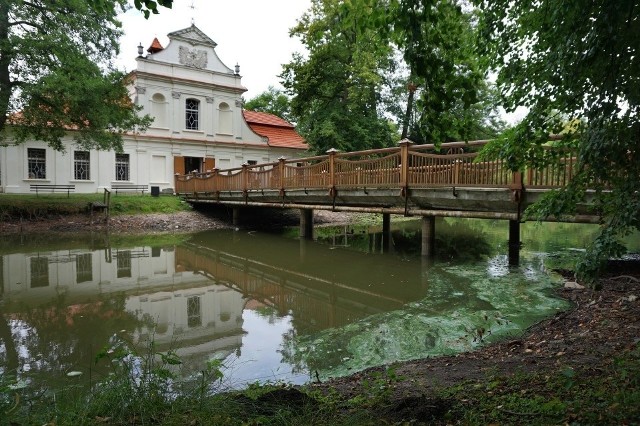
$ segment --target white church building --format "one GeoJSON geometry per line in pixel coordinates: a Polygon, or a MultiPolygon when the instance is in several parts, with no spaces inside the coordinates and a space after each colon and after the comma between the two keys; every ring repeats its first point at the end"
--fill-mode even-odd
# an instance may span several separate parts
{"type": "Polygon", "coordinates": [[[18,145],[0,146],[0,192],[13,193],[28,193],[33,185],[41,184],[62,185],[74,185],[75,192],[86,193],[98,192],[113,185],[144,185],[170,191],[174,186],[174,175],[188,172],[237,167],[245,163],[252,164],[277,161],[279,157],[294,158],[304,156],[308,148],[304,141],[289,123],[270,114],[243,111],[241,95],[247,90],[242,84],[238,66],[231,70],[217,56],[215,42],[194,25],[168,34],[169,43],[164,49],[155,38],[144,57],[143,47],[139,46],[136,70],[130,73],[129,93],[134,103],[142,107],[141,113],[150,115],[155,120],[145,132],[124,135],[122,154],[112,151],[80,150],[70,135],[64,143],[65,152],[57,152],[41,141],[31,141],[18,145]]]}

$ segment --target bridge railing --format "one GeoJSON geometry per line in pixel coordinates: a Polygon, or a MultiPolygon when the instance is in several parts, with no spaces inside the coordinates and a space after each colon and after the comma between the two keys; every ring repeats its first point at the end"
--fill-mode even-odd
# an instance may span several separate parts
{"type": "Polygon", "coordinates": [[[327,156],[321,156],[304,159],[296,160],[289,160],[281,159],[281,167],[283,171],[283,178],[280,189],[295,189],[302,188],[306,189],[327,188],[329,184],[330,168],[329,160],[327,156]]]}
{"type": "Polygon", "coordinates": [[[524,183],[527,187],[534,188],[556,188],[566,186],[576,173],[577,169],[577,162],[575,154],[572,150],[548,147],[544,147],[542,156],[544,160],[549,158],[548,164],[546,167],[536,169],[532,168],[527,169],[525,173],[524,183]]]}
{"type": "Polygon", "coordinates": [[[575,173],[576,165],[575,155],[571,151],[547,147],[543,148],[543,156],[556,157],[546,166],[521,172],[511,172],[502,160],[476,162],[477,152],[465,152],[484,146],[488,141],[444,143],[438,148],[432,144],[415,146],[404,140],[397,147],[346,153],[331,150],[325,155],[294,159],[281,158],[278,162],[250,165],[223,170],[216,169],[204,172],[176,176],[176,192],[182,194],[233,191],[278,190],[317,189],[393,188],[465,187],[478,187],[520,189],[524,186],[531,188],[555,188],[565,186],[575,173]]]}
{"type": "Polygon", "coordinates": [[[399,186],[401,173],[401,151],[397,148],[387,148],[351,153],[340,153],[334,152],[329,154],[329,163],[333,164],[334,178],[332,183],[332,187],[345,189],[350,188],[367,187],[386,188],[399,186]]]}

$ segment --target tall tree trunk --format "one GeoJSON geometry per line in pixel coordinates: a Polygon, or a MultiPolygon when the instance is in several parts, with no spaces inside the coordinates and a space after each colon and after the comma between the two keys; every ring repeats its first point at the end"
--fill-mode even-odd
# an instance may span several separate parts
{"type": "Polygon", "coordinates": [[[409,82],[407,86],[409,93],[406,112],[403,121],[403,127],[401,137],[401,139],[405,139],[408,135],[408,130],[410,122],[410,116],[413,109],[414,95],[416,88],[412,81],[410,76],[409,82]]]}
{"type": "Polygon", "coordinates": [[[9,3],[12,0],[0,0],[0,140],[8,118],[9,106],[11,95],[12,86],[10,74],[10,67],[12,56],[12,49],[9,43],[9,12],[10,8],[9,3]]]}

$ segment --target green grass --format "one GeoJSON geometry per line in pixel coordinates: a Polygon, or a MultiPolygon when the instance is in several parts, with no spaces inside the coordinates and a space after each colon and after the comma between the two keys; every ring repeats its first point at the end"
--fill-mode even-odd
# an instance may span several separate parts
{"type": "Polygon", "coordinates": [[[120,340],[104,348],[96,357],[96,362],[106,362],[112,364],[112,373],[89,385],[87,376],[81,376],[62,389],[35,389],[25,382],[16,382],[8,372],[0,376],[0,424],[17,425],[45,424],[68,425],[123,425],[127,424],[198,425],[283,425],[316,424],[330,425],[343,424],[364,424],[354,419],[367,419],[367,424],[372,424],[374,418],[365,410],[356,410],[355,414],[349,412],[347,403],[343,404],[344,409],[336,411],[338,400],[336,396],[308,395],[305,391],[278,384],[255,384],[242,391],[212,394],[211,391],[220,390],[223,386],[220,361],[213,359],[207,362],[200,372],[180,381],[176,372],[182,362],[173,351],[157,352],[153,343],[148,344],[140,356],[130,343],[120,340]]]}
{"type": "MultiPolygon", "coordinates": [[[[0,220],[13,220],[21,218],[28,220],[39,219],[54,216],[74,214],[87,214],[89,202],[102,201],[102,194],[95,194],[72,194],[68,197],[64,194],[41,194],[37,196],[29,194],[0,194],[0,220]]],[[[168,213],[190,210],[190,206],[178,197],[170,196],[153,197],[149,195],[111,195],[111,214],[168,213]]]]}

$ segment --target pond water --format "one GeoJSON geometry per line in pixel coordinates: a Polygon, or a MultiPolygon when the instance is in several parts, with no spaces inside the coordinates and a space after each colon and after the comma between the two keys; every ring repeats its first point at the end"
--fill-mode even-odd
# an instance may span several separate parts
{"type": "MultiPolygon", "coordinates": [[[[299,383],[343,375],[390,362],[464,351],[493,340],[515,335],[531,324],[568,306],[552,293],[561,281],[550,269],[569,266],[596,231],[594,226],[564,224],[522,225],[523,248],[519,267],[507,266],[507,222],[450,219],[437,221],[437,257],[429,262],[419,257],[419,221],[395,223],[391,252],[383,255],[378,226],[317,228],[318,240],[314,242],[250,231],[216,231],[194,234],[178,242],[148,238],[127,242],[98,237],[31,241],[3,238],[0,247],[0,376],[15,372],[23,385],[55,387],[77,381],[87,384],[108,373],[109,362],[96,363],[96,355],[117,343],[125,343],[139,353],[175,351],[182,361],[178,374],[188,376],[202,370],[209,359],[222,360],[225,385],[240,388],[254,381],[299,383]]],[[[633,241],[630,249],[640,251],[640,243],[633,241]]]]}

